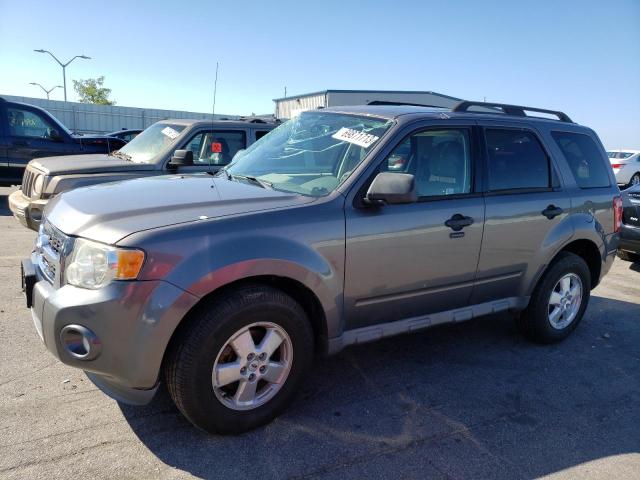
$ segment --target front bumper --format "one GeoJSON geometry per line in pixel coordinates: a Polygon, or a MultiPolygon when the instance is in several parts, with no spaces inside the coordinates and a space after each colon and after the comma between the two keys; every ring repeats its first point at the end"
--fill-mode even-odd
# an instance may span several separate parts
{"type": "MultiPolygon", "coordinates": [[[[131,404],[146,404],[153,398],[158,384],[158,379],[164,353],[172,334],[180,321],[198,299],[192,295],[165,281],[143,281],[115,282],[99,290],[89,290],[67,285],[57,289],[43,277],[35,266],[37,280],[33,286],[31,313],[36,330],[49,351],[65,364],[84,370],[92,381],[104,392],[117,400],[131,404]],[[65,334],[71,328],[92,333],[88,338],[75,342],[91,352],[87,355],[79,355],[73,344],[65,334]]],[[[33,259],[25,261],[28,271],[35,264],[33,259]]]]}
{"type": "Polygon", "coordinates": [[[43,212],[48,200],[46,199],[31,200],[23,194],[21,190],[18,190],[10,194],[9,199],[9,207],[17,220],[24,226],[33,230],[38,231],[43,216],[43,212]]]}
{"type": "Polygon", "coordinates": [[[625,224],[622,224],[620,231],[620,236],[619,249],[633,253],[640,254],[640,227],[633,226],[625,224]]]}

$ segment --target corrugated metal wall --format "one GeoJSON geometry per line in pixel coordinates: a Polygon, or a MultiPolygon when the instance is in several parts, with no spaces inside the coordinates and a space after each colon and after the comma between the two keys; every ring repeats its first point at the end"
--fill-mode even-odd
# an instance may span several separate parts
{"type": "Polygon", "coordinates": [[[351,105],[365,105],[372,101],[404,102],[417,104],[451,108],[461,100],[456,98],[427,92],[403,92],[347,91],[330,91],[275,100],[276,114],[277,118],[286,119],[291,118],[302,111],[314,109],[320,107],[327,107],[351,105]]]}
{"type": "MultiPolygon", "coordinates": [[[[123,129],[143,129],[160,120],[169,118],[212,119],[212,114],[184,111],[137,108],[133,107],[96,105],[35,98],[4,95],[0,95],[7,100],[25,103],[37,106],[48,111],[72,131],[80,133],[107,133],[123,129]]],[[[236,119],[237,115],[228,115],[216,114],[215,118],[225,118],[236,119]]]]}
{"type": "Polygon", "coordinates": [[[392,93],[386,92],[330,92],[328,94],[328,106],[365,105],[372,101],[402,102],[450,108],[457,104],[460,100],[439,95],[435,95],[427,92],[422,93],[406,92],[397,92],[392,93]]]}
{"type": "Polygon", "coordinates": [[[309,110],[317,108],[321,106],[326,108],[325,101],[325,93],[313,95],[288,99],[283,99],[276,102],[276,118],[289,119],[296,115],[301,111],[309,110]]]}

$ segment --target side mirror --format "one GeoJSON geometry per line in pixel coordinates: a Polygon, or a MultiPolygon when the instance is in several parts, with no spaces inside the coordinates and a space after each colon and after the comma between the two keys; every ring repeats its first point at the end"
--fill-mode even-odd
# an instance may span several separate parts
{"type": "Polygon", "coordinates": [[[57,142],[59,142],[63,141],[63,139],[60,133],[57,129],[50,129],[48,133],[48,136],[50,140],[57,142]]]}
{"type": "Polygon", "coordinates": [[[368,190],[366,195],[365,202],[371,205],[398,204],[414,203],[418,199],[415,187],[415,179],[413,175],[409,174],[386,172],[382,172],[375,177],[368,190]]]}
{"type": "Polygon", "coordinates": [[[193,165],[193,152],[190,150],[176,150],[173,155],[168,164],[169,168],[177,168],[181,166],[189,166],[193,165]]]}

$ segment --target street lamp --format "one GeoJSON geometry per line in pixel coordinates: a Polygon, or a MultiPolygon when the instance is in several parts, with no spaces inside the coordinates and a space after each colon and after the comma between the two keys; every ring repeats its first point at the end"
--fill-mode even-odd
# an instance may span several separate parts
{"type": "Polygon", "coordinates": [[[47,50],[41,49],[36,49],[33,51],[40,53],[47,53],[62,67],[63,73],[63,80],[64,98],[65,102],[67,101],[66,84],[66,68],[71,62],[77,58],[86,59],[90,59],[92,58],[85,55],[77,55],[72,58],[66,63],[62,63],[54,54],[47,50]]]}
{"type": "Polygon", "coordinates": [[[48,101],[49,99],[49,94],[56,88],[63,88],[62,86],[58,85],[55,86],[48,90],[43,86],[40,84],[36,82],[30,82],[30,85],[38,86],[46,93],[48,101]]]}

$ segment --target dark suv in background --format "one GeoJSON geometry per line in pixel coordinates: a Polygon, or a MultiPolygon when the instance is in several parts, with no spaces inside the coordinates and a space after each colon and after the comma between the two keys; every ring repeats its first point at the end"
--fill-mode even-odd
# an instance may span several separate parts
{"type": "Polygon", "coordinates": [[[92,153],[107,153],[120,148],[127,143],[123,139],[102,135],[74,135],[54,117],[45,110],[35,106],[17,102],[7,101],[0,97],[0,186],[20,185],[24,171],[30,160],[43,157],[66,155],[74,155],[92,153]]]}
{"type": "Polygon", "coordinates": [[[564,113],[517,106],[463,102],[451,110],[410,106],[347,106],[304,112],[254,144],[216,175],[166,175],[76,189],[58,196],[48,205],[31,259],[23,261],[23,282],[36,330],[52,354],[68,365],[83,369],[104,392],[127,403],[142,404],[151,400],[162,380],[178,408],[194,425],[211,432],[238,433],[269,421],[286,407],[306,375],[315,352],[336,353],[346,346],[502,311],[514,311],[524,334],[533,341],[548,343],[565,339],[581,321],[592,291],[609,269],[615,258],[622,215],[620,192],[604,149],[594,131],[574,123],[564,113]],[[540,114],[556,116],[558,120],[533,118],[540,114]]]}
{"type": "Polygon", "coordinates": [[[274,128],[278,123],[254,119],[239,121],[170,119],[157,122],[146,129],[121,148],[112,152],[78,156],[64,156],[39,159],[30,162],[24,174],[21,189],[12,193],[9,198],[9,207],[18,221],[33,230],[38,230],[43,211],[48,201],[60,193],[79,187],[139,177],[161,175],[169,173],[192,173],[206,171],[213,173],[230,162],[237,152],[245,149],[274,128]]]}

